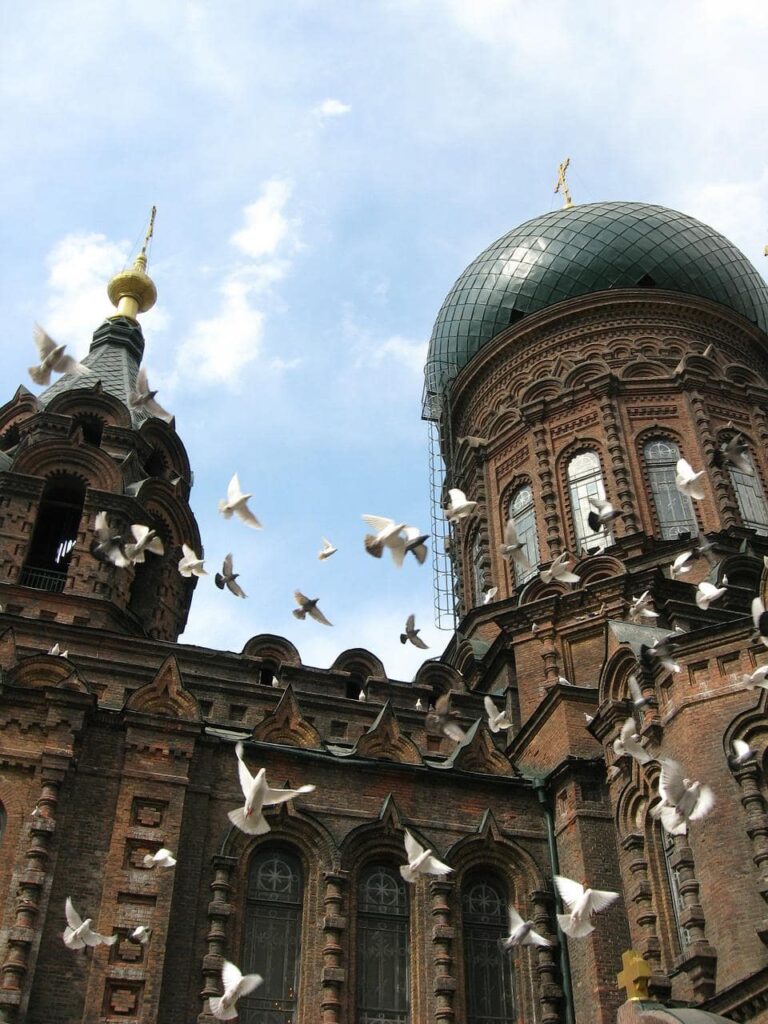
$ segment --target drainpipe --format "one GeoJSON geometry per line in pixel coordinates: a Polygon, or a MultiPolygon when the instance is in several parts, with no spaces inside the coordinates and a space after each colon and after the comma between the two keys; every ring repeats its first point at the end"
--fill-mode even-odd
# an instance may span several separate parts
{"type": "MultiPolygon", "coordinates": [[[[543,810],[547,828],[548,847],[552,872],[553,876],[559,874],[559,863],[555,839],[553,815],[548,799],[546,783],[541,779],[532,779],[533,786],[543,810]]],[[[565,1008],[565,1024],[575,1024],[575,1014],[574,1010],[570,963],[566,938],[560,929],[558,924],[560,958],[560,967],[562,979],[565,1008]]],[[[556,896],[557,888],[552,881],[556,896]]]]}

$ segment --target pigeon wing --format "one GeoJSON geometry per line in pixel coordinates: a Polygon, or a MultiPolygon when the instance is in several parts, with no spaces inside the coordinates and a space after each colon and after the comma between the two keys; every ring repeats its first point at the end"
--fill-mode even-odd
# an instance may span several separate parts
{"type": "Polygon", "coordinates": [[[572,907],[584,895],[584,887],[579,883],[563,876],[554,875],[554,880],[562,900],[568,907],[572,907]]]}
{"type": "Polygon", "coordinates": [[[222,981],[227,995],[236,990],[243,978],[242,974],[238,967],[229,961],[224,961],[222,968],[222,981]]]}
{"type": "Polygon", "coordinates": [[[510,904],[508,908],[508,913],[510,932],[514,932],[519,927],[524,924],[524,920],[514,906],[510,904]]]}
{"type": "Polygon", "coordinates": [[[310,784],[301,787],[295,790],[287,789],[273,789],[268,786],[265,789],[263,802],[265,806],[271,806],[287,802],[300,795],[314,791],[316,787],[310,784]]]}
{"type": "Polygon", "coordinates": [[[455,489],[449,489],[449,495],[452,507],[456,507],[467,503],[467,499],[465,494],[462,490],[453,488],[455,489]]]}
{"type": "Polygon", "coordinates": [[[708,785],[701,785],[699,792],[699,796],[694,809],[689,816],[691,820],[698,820],[706,816],[712,809],[715,802],[715,798],[713,790],[708,785]]]}
{"type": "Polygon", "coordinates": [[[307,609],[308,613],[315,621],[328,626],[332,626],[332,624],[318,607],[316,606],[307,609]]]}
{"type": "Polygon", "coordinates": [[[755,628],[759,630],[760,618],[765,612],[765,607],[763,602],[760,597],[755,597],[752,602],[751,608],[753,621],[755,628]]]}
{"type": "Polygon", "coordinates": [[[465,739],[465,734],[462,728],[456,723],[448,720],[443,726],[443,733],[449,738],[457,742],[461,742],[465,739]]]}
{"type": "Polygon", "coordinates": [[[404,838],[405,848],[409,863],[414,861],[423,853],[424,849],[406,829],[404,838]]]}
{"type": "Polygon", "coordinates": [[[608,907],[618,898],[619,894],[611,891],[591,890],[588,900],[588,907],[591,912],[598,912],[608,907]]]}
{"type": "Polygon", "coordinates": [[[484,698],[484,706],[487,714],[490,721],[493,721],[498,716],[498,712],[494,703],[490,696],[486,695],[484,698]]]}
{"type": "Polygon", "coordinates": [[[636,703],[643,701],[644,699],[640,685],[635,675],[631,674],[628,678],[628,687],[633,701],[636,703]]]}
{"type": "Polygon", "coordinates": [[[368,514],[364,514],[362,517],[363,521],[378,533],[395,525],[394,519],[368,514]]]}
{"type": "Polygon", "coordinates": [[[238,986],[238,998],[241,998],[253,991],[262,984],[263,978],[257,974],[243,975],[238,986]]]}
{"type": "Polygon", "coordinates": [[[41,363],[57,346],[55,342],[39,324],[34,324],[33,337],[40,357],[41,363]]]}
{"type": "Polygon", "coordinates": [[[505,528],[504,539],[504,543],[509,546],[516,545],[520,542],[518,538],[513,519],[508,519],[505,528]]]}
{"type": "Polygon", "coordinates": [[[738,757],[745,757],[749,753],[750,749],[749,745],[744,741],[740,739],[733,739],[733,746],[735,753],[738,757]]]}
{"type": "Polygon", "coordinates": [[[232,575],[233,571],[233,557],[231,553],[229,553],[224,557],[222,572],[224,576],[228,577],[232,575]]]}
{"type": "Polygon", "coordinates": [[[422,862],[421,869],[423,873],[433,874],[442,876],[452,872],[452,868],[437,859],[435,856],[430,855],[422,862]]]}
{"type": "Polygon", "coordinates": [[[659,780],[659,794],[667,804],[676,805],[685,794],[684,778],[681,765],[676,761],[666,758],[661,760],[661,772],[659,780]]]}
{"type": "Polygon", "coordinates": [[[233,504],[242,497],[242,494],[238,474],[234,473],[227,487],[227,500],[229,504],[233,504]]]}
{"type": "Polygon", "coordinates": [[[414,630],[415,626],[415,614],[410,614],[407,619],[405,625],[405,632],[410,633],[414,630]]]}
{"type": "Polygon", "coordinates": [[[67,922],[70,928],[75,930],[81,926],[83,922],[81,918],[74,908],[71,898],[67,896],[65,904],[65,913],[67,922]]]}
{"type": "Polygon", "coordinates": [[[236,752],[238,763],[238,770],[240,783],[243,794],[247,800],[253,786],[254,778],[245,764],[243,758],[243,750],[242,743],[236,744],[236,752]]]}

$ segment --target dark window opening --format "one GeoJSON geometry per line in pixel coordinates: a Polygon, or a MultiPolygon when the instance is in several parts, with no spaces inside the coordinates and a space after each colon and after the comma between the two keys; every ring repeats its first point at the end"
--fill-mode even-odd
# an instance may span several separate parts
{"type": "Polygon", "coordinates": [[[153,449],[145,464],[145,469],[149,476],[156,478],[164,478],[168,470],[168,465],[167,460],[162,452],[157,449],[153,449]]]}
{"type": "Polygon", "coordinates": [[[63,589],[73,549],[75,545],[82,515],[85,493],[84,484],[73,478],[63,478],[53,482],[49,481],[44,488],[28,554],[20,576],[20,583],[25,586],[56,592],[63,589]]]}
{"type": "Polygon", "coordinates": [[[356,667],[350,668],[350,677],[346,683],[346,698],[351,699],[358,700],[361,691],[366,692],[366,686],[365,677],[362,671],[356,667]]]}
{"type": "Polygon", "coordinates": [[[638,280],[636,286],[646,288],[652,288],[656,287],[656,283],[652,276],[648,274],[645,274],[638,280]]]}
{"type": "Polygon", "coordinates": [[[17,424],[13,424],[0,437],[0,451],[8,452],[15,447],[19,442],[19,428],[17,424]]]}
{"type": "Polygon", "coordinates": [[[358,894],[359,904],[357,947],[357,1024],[409,1024],[409,1003],[408,898],[405,885],[399,874],[390,866],[372,865],[365,870],[360,880],[358,894]]]}
{"type": "Polygon", "coordinates": [[[278,668],[277,663],[270,661],[262,663],[260,670],[259,677],[259,684],[265,686],[271,687],[275,679],[278,668]]]}
{"type": "Polygon", "coordinates": [[[73,433],[79,431],[84,442],[99,448],[102,439],[104,424],[100,417],[90,414],[83,414],[74,417],[74,426],[73,433]]]}

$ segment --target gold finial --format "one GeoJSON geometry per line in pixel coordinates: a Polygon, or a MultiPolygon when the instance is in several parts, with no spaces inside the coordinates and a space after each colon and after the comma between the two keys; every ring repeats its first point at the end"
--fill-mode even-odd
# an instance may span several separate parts
{"type": "Polygon", "coordinates": [[[623,970],[617,976],[618,985],[626,990],[628,1000],[632,1001],[649,999],[648,984],[651,974],[650,967],[642,955],[633,950],[627,950],[622,955],[623,970]]]}
{"type": "Polygon", "coordinates": [[[561,192],[564,198],[564,208],[569,208],[573,206],[571,195],[567,184],[566,175],[570,162],[570,158],[566,158],[566,160],[559,165],[558,172],[558,177],[556,186],[554,190],[555,193],[561,192]]]}
{"type": "Polygon", "coordinates": [[[131,269],[120,272],[110,281],[107,289],[110,300],[117,309],[115,316],[124,316],[135,320],[138,313],[146,312],[156,303],[157,291],[153,281],[146,273],[148,244],[153,235],[156,207],[152,206],[149,223],[142,247],[131,269]]]}

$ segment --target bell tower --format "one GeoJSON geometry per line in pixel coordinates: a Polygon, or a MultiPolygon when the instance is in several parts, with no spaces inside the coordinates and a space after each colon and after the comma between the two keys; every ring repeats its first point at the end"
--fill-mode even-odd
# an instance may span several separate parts
{"type": "Polygon", "coordinates": [[[0,580],[8,612],[172,641],[184,630],[196,579],[183,579],[176,569],[183,542],[200,549],[199,529],[188,503],[193,477],[188,458],[174,425],[152,415],[141,405],[131,405],[144,350],[144,337],[137,316],[154,306],[158,293],[147,271],[147,248],[154,222],[154,208],[145,242],[132,267],[117,274],[109,283],[108,294],[117,311],[95,330],[89,353],[82,362],[89,372],[63,375],[37,397],[22,385],[0,411],[0,580]],[[164,555],[146,554],[144,562],[123,569],[94,555],[97,513],[106,512],[111,529],[130,538],[131,524],[149,526],[163,541],[164,555]]]}

